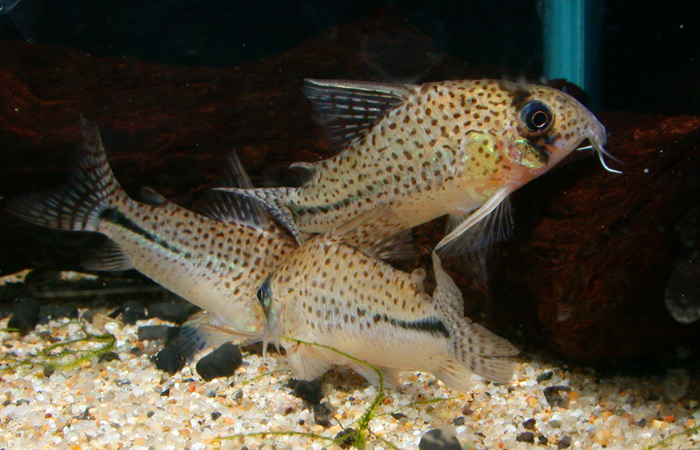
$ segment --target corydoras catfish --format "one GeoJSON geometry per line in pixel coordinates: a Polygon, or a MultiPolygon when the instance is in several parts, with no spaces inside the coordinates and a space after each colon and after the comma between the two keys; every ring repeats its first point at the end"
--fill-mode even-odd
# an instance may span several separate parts
{"type": "MultiPolygon", "coordinates": [[[[150,204],[138,202],[130,198],[119,185],[108,163],[99,132],[94,123],[81,119],[80,125],[84,139],[78,167],[67,184],[55,190],[23,196],[10,201],[8,211],[19,218],[40,226],[54,229],[99,232],[109,237],[108,243],[95,259],[84,264],[88,268],[99,270],[123,270],[134,268],[159,284],[208,312],[206,323],[198,323],[206,333],[206,327],[227,329],[229,339],[239,338],[248,341],[261,340],[265,324],[264,312],[256,298],[256,290],[273,268],[287,257],[296,246],[293,239],[273,222],[255,202],[243,196],[227,198],[225,194],[213,194],[201,215],[168,201],[154,191],[146,191],[150,204]]],[[[234,154],[229,159],[229,183],[250,187],[250,182],[234,154]]]]}
{"type": "Polygon", "coordinates": [[[408,274],[396,269],[373,255],[343,241],[359,222],[381,219],[388,207],[380,207],[363,214],[340,227],[312,238],[297,250],[268,277],[258,292],[258,297],[266,310],[269,336],[285,349],[294,378],[311,380],[318,377],[334,365],[347,365],[373,383],[378,384],[380,379],[375,370],[353,358],[375,365],[386,385],[397,385],[399,371],[408,370],[431,372],[454,390],[468,391],[472,372],[494,382],[509,382],[513,372],[513,362],[509,357],[519,353],[510,343],[464,317],[461,292],[443,268],[436,253],[431,254],[437,287],[431,297],[423,289],[424,270],[420,269],[408,274]]]}
{"type": "Polygon", "coordinates": [[[594,115],[575,99],[562,91],[543,86],[494,80],[473,80],[434,82],[420,85],[341,81],[306,80],[305,93],[314,104],[318,116],[327,127],[332,143],[341,151],[334,157],[314,163],[295,163],[290,168],[308,171],[309,179],[300,187],[262,188],[250,190],[246,194],[261,200],[275,217],[303,242],[309,233],[325,232],[380,204],[390,204],[399,222],[388,225],[388,234],[413,227],[443,215],[449,214],[448,235],[436,246],[442,255],[465,254],[498,241],[509,235],[512,223],[507,202],[508,195],[529,181],[545,173],[575,149],[590,148],[597,152],[604,165],[606,131],[594,115]]]}

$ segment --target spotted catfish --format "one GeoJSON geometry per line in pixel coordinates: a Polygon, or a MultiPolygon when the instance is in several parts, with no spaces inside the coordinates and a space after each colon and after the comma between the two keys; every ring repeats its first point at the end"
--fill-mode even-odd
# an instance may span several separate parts
{"type": "Polygon", "coordinates": [[[604,163],[606,131],[594,115],[576,100],[562,91],[542,86],[493,80],[448,81],[414,85],[343,81],[306,80],[305,92],[315,105],[317,114],[327,127],[332,143],[342,151],[332,158],[313,163],[295,163],[290,167],[308,172],[309,179],[300,187],[264,188],[249,190],[247,194],[262,201],[276,218],[303,242],[309,233],[325,232],[380,204],[390,204],[399,222],[386,225],[387,234],[412,227],[446,214],[450,215],[449,234],[437,245],[443,255],[467,253],[507,237],[512,226],[506,197],[522,185],[546,172],[575,149],[593,148],[604,163]]]}
{"type": "Polygon", "coordinates": [[[513,372],[512,356],[518,352],[510,343],[464,317],[461,291],[442,268],[439,257],[433,252],[433,266],[437,287],[431,297],[424,290],[423,283],[426,273],[421,268],[409,274],[396,269],[369,253],[345,242],[355,226],[386,218],[387,206],[374,209],[327,233],[313,237],[296,251],[270,275],[257,293],[267,312],[269,335],[284,347],[294,376],[301,379],[312,379],[322,374],[333,365],[348,365],[376,385],[380,379],[375,370],[364,363],[375,365],[386,385],[396,386],[400,370],[414,370],[431,372],[453,389],[467,391],[472,372],[495,382],[509,382],[513,372]]]}
{"type": "MultiPolygon", "coordinates": [[[[85,267],[100,270],[123,270],[134,268],[161,285],[208,312],[200,316],[196,324],[206,336],[208,329],[227,330],[227,339],[253,341],[263,338],[265,322],[264,312],[256,298],[256,290],[268,274],[296,248],[293,238],[269,219],[257,203],[246,197],[212,193],[204,209],[205,215],[193,212],[168,201],[154,191],[146,190],[148,204],[135,201],[128,197],[115,178],[107,160],[99,132],[94,123],[82,119],[80,124],[84,140],[78,169],[67,184],[53,191],[26,195],[12,200],[7,211],[22,219],[43,227],[66,230],[99,232],[110,238],[107,245],[94,260],[86,262],[85,267]]],[[[228,185],[251,187],[250,182],[236,157],[232,155],[229,162],[228,185]]]]}

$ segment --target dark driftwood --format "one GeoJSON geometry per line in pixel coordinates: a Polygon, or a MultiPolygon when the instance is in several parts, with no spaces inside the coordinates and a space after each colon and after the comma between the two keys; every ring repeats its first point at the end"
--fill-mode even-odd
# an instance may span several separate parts
{"type": "MultiPolygon", "coordinates": [[[[99,123],[116,175],[128,192],[136,196],[141,185],[148,185],[180,204],[189,205],[215,175],[225,156],[235,147],[256,185],[285,184],[296,181],[286,167],[293,161],[313,161],[333,154],[310,117],[310,107],[299,91],[303,77],[418,81],[503,75],[503,70],[472,70],[436,50],[428,39],[401,20],[381,14],[332,31],[276,57],[227,69],[186,68],[118,58],[95,58],[64,48],[38,44],[0,43],[0,196],[0,207],[13,196],[55,186],[65,179],[78,137],[77,118],[82,114],[99,123]]],[[[675,265],[698,249],[684,246],[675,229],[697,203],[700,127],[699,118],[647,116],[623,113],[599,114],[612,135],[607,149],[626,162],[624,175],[607,174],[593,158],[572,163],[526,186],[515,195],[517,230],[512,240],[495,248],[491,267],[490,302],[476,291],[468,296],[467,310],[486,319],[498,332],[512,337],[522,330],[524,342],[550,343],[565,356],[588,361],[643,355],[699,335],[699,326],[679,326],[663,308],[664,290],[675,265]]],[[[41,230],[20,223],[0,213],[0,274],[29,267],[74,268],[96,241],[94,236],[41,230]]],[[[426,253],[440,238],[442,223],[422,226],[416,236],[426,253]]],[[[470,280],[453,270],[458,283],[466,286],[470,280]]]]}

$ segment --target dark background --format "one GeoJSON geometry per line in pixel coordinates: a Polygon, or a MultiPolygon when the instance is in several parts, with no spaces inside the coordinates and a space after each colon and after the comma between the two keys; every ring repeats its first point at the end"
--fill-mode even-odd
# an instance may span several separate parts
{"type": "MultiPolygon", "coordinates": [[[[24,0],[41,6],[35,33],[37,41],[56,43],[83,50],[97,56],[125,56],[166,63],[196,66],[227,67],[253,60],[272,57],[331,27],[357,20],[381,8],[394,7],[396,12],[433,39],[438,48],[475,66],[501,66],[526,75],[540,75],[542,66],[541,25],[537,9],[539,3],[533,0],[407,1],[385,1],[355,0],[351,1],[169,0],[117,0],[97,2],[93,0],[24,0]]],[[[648,2],[622,0],[602,2],[604,14],[600,70],[601,90],[600,109],[700,115],[700,8],[690,1],[648,2]]],[[[22,39],[13,23],[5,16],[0,16],[0,40],[22,39]]]]}

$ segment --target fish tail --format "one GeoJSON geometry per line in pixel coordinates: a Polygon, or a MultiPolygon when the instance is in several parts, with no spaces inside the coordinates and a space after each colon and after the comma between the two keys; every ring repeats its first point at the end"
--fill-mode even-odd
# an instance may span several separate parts
{"type": "Polygon", "coordinates": [[[506,383],[513,377],[514,364],[510,357],[520,353],[507,340],[496,335],[480,325],[463,316],[463,301],[461,292],[452,279],[444,270],[437,255],[434,251],[432,255],[437,286],[434,296],[439,308],[445,313],[445,321],[449,324],[450,332],[449,356],[445,358],[435,374],[449,386],[463,392],[468,390],[471,372],[493,382],[506,383]]]}
{"type": "Polygon", "coordinates": [[[77,169],[71,175],[67,184],[53,190],[30,194],[13,199],[8,203],[7,211],[17,217],[33,224],[48,228],[73,231],[98,231],[100,220],[100,214],[118,198],[126,195],[117,182],[108,163],[98,128],[95,123],[81,117],[80,126],[83,137],[81,153],[77,169]]]}
{"type": "Polygon", "coordinates": [[[297,188],[281,187],[273,188],[253,188],[249,189],[235,188],[213,188],[219,190],[236,194],[241,194],[254,199],[264,206],[268,213],[280,224],[291,233],[300,244],[306,241],[306,237],[297,226],[295,222],[291,204],[288,199],[297,188]]]}

